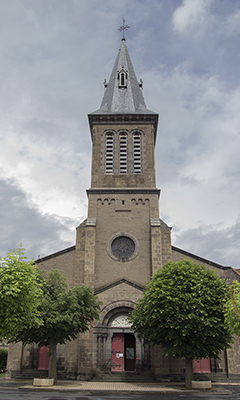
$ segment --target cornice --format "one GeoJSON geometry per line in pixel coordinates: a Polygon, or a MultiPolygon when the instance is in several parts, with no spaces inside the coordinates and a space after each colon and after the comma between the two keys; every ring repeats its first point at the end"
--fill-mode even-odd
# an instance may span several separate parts
{"type": "Polygon", "coordinates": [[[92,130],[94,125],[102,125],[131,124],[147,124],[145,125],[153,124],[155,132],[154,133],[154,137],[156,141],[156,137],[158,122],[158,114],[154,113],[144,114],[110,114],[112,113],[103,114],[91,113],[93,114],[88,114],[88,117],[91,133],[92,136],[92,130]]]}
{"type": "Polygon", "coordinates": [[[92,194],[154,194],[158,195],[159,198],[160,194],[160,189],[154,188],[145,189],[143,188],[91,188],[87,190],[86,189],[87,195],[92,194]]]}

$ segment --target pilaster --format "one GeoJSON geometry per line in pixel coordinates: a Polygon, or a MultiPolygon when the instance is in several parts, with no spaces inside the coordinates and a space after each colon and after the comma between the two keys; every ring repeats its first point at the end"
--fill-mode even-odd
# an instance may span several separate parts
{"type": "Polygon", "coordinates": [[[84,279],[84,284],[87,285],[94,287],[95,275],[95,255],[96,233],[96,218],[88,218],[86,222],[85,233],[85,258],[84,279]]]}
{"type": "Polygon", "coordinates": [[[79,225],[76,230],[76,245],[75,254],[74,275],[74,283],[75,287],[77,285],[81,286],[83,284],[84,280],[84,274],[85,254],[85,245],[86,221],[85,221],[79,225]]]}
{"type": "Polygon", "coordinates": [[[151,268],[152,276],[162,265],[162,254],[161,233],[161,224],[159,218],[151,218],[150,222],[150,226],[151,232],[150,230],[151,246],[151,268]]]}
{"type": "Polygon", "coordinates": [[[22,342],[21,342],[14,344],[10,344],[9,347],[7,365],[7,370],[5,376],[5,377],[9,379],[11,378],[15,378],[19,377],[21,371],[22,355],[22,342]]]}

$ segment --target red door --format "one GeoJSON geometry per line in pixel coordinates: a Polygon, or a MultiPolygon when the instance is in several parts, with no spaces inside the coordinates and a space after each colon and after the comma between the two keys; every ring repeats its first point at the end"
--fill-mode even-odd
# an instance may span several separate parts
{"type": "Polygon", "coordinates": [[[196,373],[211,373],[211,365],[210,358],[205,358],[198,360],[194,360],[193,363],[193,372],[196,373]]]}
{"type": "Polygon", "coordinates": [[[38,348],[38,364],[37,369],[40,370],[48,370],[49,368],[49,358],[47,353],[49,352],[49,347],[47,346],[43,346],[38,348]]]}
{"type": "Polygon", "coordinates": [[[114,372],[120,372],[124,371],[124,333],[114,333],[112,339],[111,359],[111,371],[114,372]]]}

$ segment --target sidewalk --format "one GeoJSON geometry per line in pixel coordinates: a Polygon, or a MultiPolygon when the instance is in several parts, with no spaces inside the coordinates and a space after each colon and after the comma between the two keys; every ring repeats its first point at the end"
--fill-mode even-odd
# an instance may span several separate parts
{"type": "MultiPolygon", "coordinates": [[[[61,391],[93,392],[103,392],[107,391],[112,392],[160,392],[164,393],[167,392],[192,392],[193,390],[186,389],[183,383],[177,383],[133,382],[106,382],[84,381],[58,381],[57,385],[50,387],[37,387],[32,384],[33,380],[17,379],[10,379],[0,378],[0,389],[12,389],[16,390],[20,389],[29,390],[61,391]]],[[[229,389],[231,385],[238,385],[240,384],[213,383],[213,387],[207,392],[222,394],[229,394],[231,391],[221,386],[229,386],[229,389]]],[[[193,391],[197,393],[197,390],[193,391]]]]}

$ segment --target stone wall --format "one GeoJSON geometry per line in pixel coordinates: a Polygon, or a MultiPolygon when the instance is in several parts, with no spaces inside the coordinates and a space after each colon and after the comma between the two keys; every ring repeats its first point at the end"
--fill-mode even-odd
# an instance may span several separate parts
{"type": "Polygon", "coordinates": [[[75,246],[72,247],[72,248],[64,250],[58,253],[54,254],[50,256],[44,257],[41,259],[37,260],[37,264],[40,270],[44,271],[49,272],[53,269],[58,269],[66,278],[67,283],[68,287],[73,287],[74,285],[74,276],[75,254],[75,246]]]}

